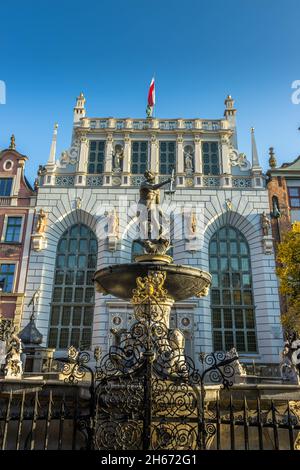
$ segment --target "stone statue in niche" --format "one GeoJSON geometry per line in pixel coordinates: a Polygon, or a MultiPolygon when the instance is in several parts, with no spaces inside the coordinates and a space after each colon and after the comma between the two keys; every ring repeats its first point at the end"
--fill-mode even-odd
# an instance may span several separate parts
{"type": "Polygon", "coordinates": [[[45,231],[47,220],[47,216],[46,212],[42,209],[39,210],[36,226],[36,233],[41,234],[43,234],[45,231]]]}
{"type": "Polygon", "coordinates": [[[264,211],[261,215],[261,225],[263,233],[264,236],[268,236],[271,224],[270,220],[267,216],[265,212],[264,211]]]}
{"type": "Polygon", "coordinates": [[[193,171],[193,158],[192,153],[193,155],[193,150],[191,146],[187,146],[185,147],[184,158],[185,171],[187,174],[191,174],[193,171]]]}
{"type": "Polygon", "coordinates": [[[122,171],[122,162],[124,155],[123,147],[121,145],[117,144],[113,153],[113,172],[117,173],[122,171]]]}
{"type": "Polygon", "coordinates": [[[271,216],[275,218],[280,218],[281,216],[281,212],[279,207],[278,198],[275,196],[273,196],[272,199],[272,206],[273,212],[272,210],[271,216]]]}

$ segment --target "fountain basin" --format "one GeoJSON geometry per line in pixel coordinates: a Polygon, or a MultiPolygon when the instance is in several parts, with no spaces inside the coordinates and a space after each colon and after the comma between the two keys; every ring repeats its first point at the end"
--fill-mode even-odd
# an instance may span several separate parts
{"type": "Polygon", "coordinates": [[[164,264],[153,261],[151,262],[141,262],[115,265],[106,267],[95,272],[94,277],[94,281],[96,290],[105,294],[109,294],[127,301],[132,298],[132,292],[136,287],[136,278],[146,276],[152,272],[166,272],[166,279],[164,285],[168,292],[170,298],[177,302],[195,296],[205,296],[211,283],[211,275],[207,272],[188,266],[172,264],[164,264]]]}

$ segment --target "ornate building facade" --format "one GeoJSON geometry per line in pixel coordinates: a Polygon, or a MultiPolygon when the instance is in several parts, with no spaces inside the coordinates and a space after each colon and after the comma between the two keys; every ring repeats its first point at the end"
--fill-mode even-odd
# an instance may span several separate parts
{"type": "Polygon", "coordinates": [[[17,328],[19,328],[23,309],[25,288],[29,258],[31,233],[33,224],[36,198],[36,194],[25,177],[24,173],[27,157],[23,155],[16,150],[15,139],[12,135],[9,148],[1,151],[0,156],[0,232],[1,236],[0,243],[0,277],[1,315],[5,318],[13,319],[17,328]]]}
{"type": "MultiPolygon", "coordinates": [[[[85,99],[82,93],[76,101],[71,146],[56,160],[57,125],[55,126],[49,159],[39,170],[36,229],[33,233],[26,294],[29,300],[39,289],[39,301],[36,308],[37,326],[44,338],[44,344],[62,351],[72,344],[88,348],[99,345],[105,350],[112,344],[118,344],[122,335],[133,321],[131,304],[94,292],[92,278],[95,270],[109,265],[131,261],[140,247],[136,244],[135,205],[139,198],[139,186],[146,168],[154,173],[157,181],[162,181],[174,174],[175,186],[161,192],[161,203],[171,215],[170,232],[174,262],[198,267],[212,274],[212,287],[207,297],[176,303],[171,316],[171,327],[178,327],[184,332],[187,352],[197,358],[201,351],[207,352],[235,347],[244,360],[266,363],[278,363],[282,342],[277,279],[274,270],[275,264],[271,234],[268,224],[269,205],[265,179],[259,163],[253,128],[251,133],[252,143],[252,162],[238,150],[235,107],[231,96],[226,97],[224,116],[220,119],[170,119],[92,118],[86,116],[85,99]]],[[[30,308],[24,306],[23,327],[29,322],[30,308]]]]}

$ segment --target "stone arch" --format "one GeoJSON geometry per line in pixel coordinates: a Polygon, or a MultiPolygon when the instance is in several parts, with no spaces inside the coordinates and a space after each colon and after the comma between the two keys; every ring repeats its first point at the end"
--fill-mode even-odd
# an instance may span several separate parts
{"type": "MultiPolygon", "coordinates": [[[[100,224],[104,216],[98,219],[91,214],[81,209],[77,209],[64,213],[57,217],[50,211],[45,234],[47,242],[46,248],[38,252],[31,250],[27,280],[26,296],[22,321],[22,328],[28,323],[31,312],[28,304],[35,291],[40,287],[40,293],[39,302],[36,309],[36,325],[43,335],[43,345],[47,344],[48,329],[50,313],[50,306],[52,294],[57,248],[58,242],[65,231],[72,226],[81,223],[85,225],[95,234],[97,239],[97,225],[100,224]]],[[[99,256],[103,250],[104,242],[98,241],[98,251],[97,266],[99,266],[99,256]]],[[[97,300],[97,295],[96,293],[95,304],[97,300]]]]}
{"type": "MultiPolygon", "coordinates": [[[[226,225],[228,225],[239,230],[245,238],[249,246],[252,277],[253,303],[255,311],[257,346],[257,357],[261,354],[267,356],[267,343],[272,350],[273,335],[272,328],[279,323],[279,319],[276,305],[278,298],[277,291],[271,290],[267,280],[275,287],[276,283],[276,277],[274,272],[275,264],[273,256],[265,255],[263,250],[262,241],[262,237],[259,214],[250,213],[247,217],[234,211],[227,211],[212,218],[207,222],[204,233],[203,248],[201,255],[201,265],[203,269],[209,271],[209,243],[211,238],[216,231],[226,225]]],[[[210,304],[210,295],[202,299],[202,320],[207,329],[207,335],[212,336],[211,309],[210,304]]]]}

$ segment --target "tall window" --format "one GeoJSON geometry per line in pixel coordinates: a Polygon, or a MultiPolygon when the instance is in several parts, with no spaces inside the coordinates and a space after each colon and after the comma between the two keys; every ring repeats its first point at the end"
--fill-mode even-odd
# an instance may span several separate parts
{"type": "Polygon", "coordinates": [[[237,230],[229,226],[225,226],[217,231],[211,239],[209,247],[210,269],[212,276],[211,301],[214,350],[228,350],[234,347],[240,352],[256,352],[255,320],[253,302],[251,270],[249,248],[246,240],[242,234],[237,230]]]}
{"type": "Polygon", "coordinates": [[[11,195],[12,183],[13,179],[11,178],[0,178],[0,196],[6,196],[6,197],[11,195]]]}
{"type": "Polygon", "coordinates": [[[291,209],[300,209],[300,187],[288,187],[288,191],[290,204],[291,209]]]}
{"type": "Polygon", "coordinates": [[[90,141],[89,155],[88,162],[88,173],[93,174],[97,173],[97,174],[105,172],[104,171],[105,149],[105,141],[90,141]]]}
{"type": "Polygon", "coordinates": [[[5,292],[9,293],[13,291],[13,285],[15,268],[15,264],[0,264],[0,285],[3,292],[5,292]]]}
{"type": "Polygon", "coordinates": [[[19,242],[20,240],[21,231],[22,223],[22,217],[8,217],[7,219],[7,223],[4,242],[19,242]]]}
{"type": "Polygon", "coordinates": [[[167,141],[169,142],[162,141],[164,142],[160,142],[160,155],[159,159],[160,165],[160,174],[165,175],[171,175],[173,169],[175,169],[176,162],[175,143],[174,141],[167,141]]]}
{"type": "Polygon", "coordinates": [[[72,345],[76,347],[89,348],[91,344],[92,329],[94,306],[94,290],[92,278],[96,268],[97,260],[97,241],[95,236],[89,228],[82,224],[77,224],[66,231],[61,238],[59,242],[57,251],[53,293],[51,307],[51,316],[48,346],[59,349],[63,349],[72,345]]]}
{"type": "Polygon", "coordinates": [[[202,145],[202,152],[203,170],[203,174],[208,175],[218,175],[220,172],[219,163],[218,146],[217,142],[203,142],[202,145]]]}
{"type": "Polygon", "coordinates": [[[133,141],[132,144],[132,151],[131,172],[134,174],[142,174],[146,171],[147,167],[148,155],[148,142],[140,141],[133,141]]]}

